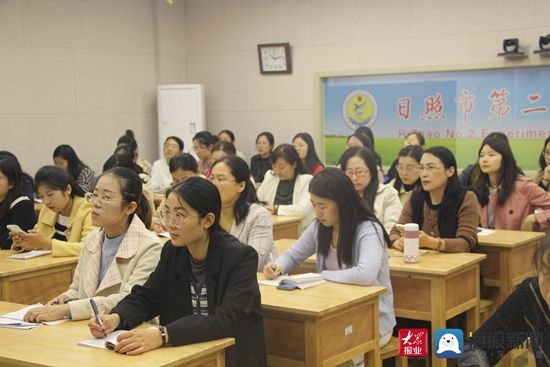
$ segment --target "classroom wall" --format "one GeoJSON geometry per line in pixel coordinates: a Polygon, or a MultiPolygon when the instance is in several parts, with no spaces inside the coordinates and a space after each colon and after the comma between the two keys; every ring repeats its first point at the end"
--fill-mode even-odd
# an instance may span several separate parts
{"type": "Polygon", "coordinates": [[[274,132],[276,143],[287,142],[299,131],[310,132],[320,140],[320,132],[315,119],[316,98],[314,73],[337,70],[365,70],[381,68],[399,68],[439,65],[473,65],[477,64],[518,65],[495,56],[501,51],[502,39],[518,37],[521,43],[531,45],[529,58],[518,64],[540,64],[541,58],[531,54],[538,46],[538,36],[550,33],[550,0],[481,0],[287,0],[185,0],[185,30],[188,82],[205,84],[208,128],[215,133],[224,128],[231,128],[237,135],[238,148],[250,157],[254,152],[254,139],[259,131],[268,130],[274,132]],[[292,50],[293,75],[262,76],[259,71],[257,43],[290,42],[292,50]]]}
{"type": "Polygon", "coordinates": [[[173,6],[162,0],[0,0],[0,149],[10,150],[18,156],[25,170],[32,174],[44,164],[51,164],[53,150],[58,144],[69,143],[74,147],[81,159],[98,172],[106,159],[113,151],[118,137],[128,128],[132,128],[136,135],[142,156],[152,160],[157,158],[156,99],[157,83],[184,83],[186,79],[184,27],[184,0],[175,0],[173,6]]]}

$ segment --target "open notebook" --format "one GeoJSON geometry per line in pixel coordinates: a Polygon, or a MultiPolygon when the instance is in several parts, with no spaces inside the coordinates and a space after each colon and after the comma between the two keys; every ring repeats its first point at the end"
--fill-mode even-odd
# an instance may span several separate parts
{"type": "MultiPolygon", "coordinates": [[[[43,306],[40,302],[29,306],[24,307],[18,310],[0,316],[0,327],[4,328],[27,329],[31,329],[36,327],[40,325],[41,323],[24,322],[23,318],[30,309],[43,306]]],[[[66,319],[61,319],[63,320],[47,321],[42,322],[42,324],[51,325],[55,325],[62,322],[66,321],[66,319]]]]}
{"type": "Polygon", "coordinates": [[[13,254],[7,257],[9,259],[13,259],[24,260],[36,257],[43,256],[51,254],[51,250],[32,250],[32,251],[13,254]]]}
{"type": "Polygon", "coordinates": [[[122,333],[128,330],[118,330],[109,334],[103,338],[95,338],[84,340],[79,342],[78,345],[85,346],[102,349],[106,349],[113,350],[117,344],[117,337],[122,333]]]}
{"type": "Polygon", "coordinates": [[[304,289],[321,284],[325,281],[321,274],[315,273],[306,273],[304,274],[299,274],[288,276],[286,275],[280,276],[272,280],[260,280],[257,282],[261,285],[273,286],[277,287],[281,289],[304,289]]]}

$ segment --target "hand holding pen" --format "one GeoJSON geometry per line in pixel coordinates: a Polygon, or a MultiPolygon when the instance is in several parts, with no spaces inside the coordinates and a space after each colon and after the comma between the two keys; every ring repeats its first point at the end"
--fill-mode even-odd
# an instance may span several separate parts
{"type": "Polygon", "coordinates": [[[270,262],[264,266],[263,271],[264,275],[266,279],[273,279],[280,275],[282,273],[282,269],[278,265],[274,263],[273,258],[271,252],[270,254],[270,262]]]}
{"type": "Polygon", "coordinates": [[[97,324],[101,327],[102,330],[105,337],[107,336],[106,330],[104,325],[103,320],[100,314],[99,313],[97,306],[95,302],[91,297],[90,299],[90,303],[92,307],[97,324]]]}

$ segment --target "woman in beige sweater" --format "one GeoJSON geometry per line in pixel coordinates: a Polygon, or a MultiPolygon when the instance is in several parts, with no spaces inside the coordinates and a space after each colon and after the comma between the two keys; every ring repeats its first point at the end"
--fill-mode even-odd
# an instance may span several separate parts
{"type": "Polygon", "coordinates": [[[92,207],[92,224],[101,228],[92,232],[87,238],[82,249],[72,283],[67,291],[49,301],[46,306],[31,309],[25,316],[26,321],[36,322],[57,320],[66,317],[73,320],[88,319],[92,314],[89,301],[92,297],[102,311],[107,312],[129,293],[134,285],[143,284],[157,265],[162,247],[156,235],[147,230],[151,222],[151,210],[142,193],[142,184],[136,172],[126,168],[117,167],[103,173],[94,190],[87,197],[92,207]]]}

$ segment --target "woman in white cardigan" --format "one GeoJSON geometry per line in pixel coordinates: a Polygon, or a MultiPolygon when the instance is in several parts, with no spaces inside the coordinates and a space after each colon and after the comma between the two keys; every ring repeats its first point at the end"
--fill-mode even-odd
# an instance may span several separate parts
{"type": "Polygon", "coordinates": [[[314,218],[314,212],[311,203],[309,191],[309,184],[313,176],[308,174],[302,162],[293,146],[289,144],[281,144],[272,153],[273,170],[266,172],[263,182],[257,192],[259,200],[267,204],[266,208],[274,215],[289,216],[300,216],[304,217],[301,224],[303,229],[309,225],[314,218]]]}
{"type": "Polygon", "coordinates": [[[102,312],[109,313],[111,309],[130,292],[133,286],[143,284],[157,265],[162,247],[157,236],[146,229],[151,225],[151,210],[142,193],[142,183],[136,172],[127,168],[118,167],[107,171],[100,177],[93,193],[87,195],[92,208],[91,215],[93,225],[101,228],[92,232],[86,239],[80,255],[72,283],[67,291],[49,301],[45,306],[31,309],[25,316],[25,321],[37,322],[57,320],[66,317],[73,320],[89,319],[92,314],[89,300],[93,298],[102,312]]]}
{"type": "Polygon", "coordinates": [[[390,185],[386,185],[379,183],[375,158],[371,150],[367,148],[352,147],[346,150],[341,157],[341,168],[351,180],[357,192],[367,206],[374,211],[375,215],[382,224],[387,232],[389,233],[399,219],[402,209],[402,205],[397,191],[390,185]]]}
{"type": "Polygon", "coordinates": [[[254,186],[250,179],[250,171],[246,162],[238,156],[229,156],[216,161],[212,167],[210,179],[218,189],[220,193],[222,204],[220,223],[225,230],[237,238],[241,242],[254,248],[258,254],[258,272],[262,271],[263,267],[269,260],[270,253],[276,255],[273,239],[273,233],[271,213],[259,204],[254,186]]]}

